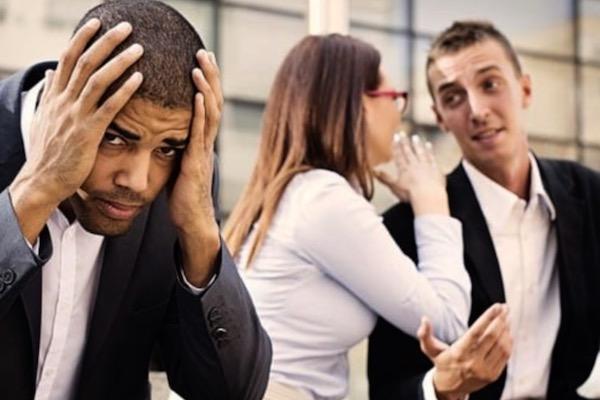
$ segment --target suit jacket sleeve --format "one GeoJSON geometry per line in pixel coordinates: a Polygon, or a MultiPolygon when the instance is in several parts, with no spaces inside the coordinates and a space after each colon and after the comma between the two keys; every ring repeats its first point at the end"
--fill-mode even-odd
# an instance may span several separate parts
{"type": "Polygon", "coordinates": [[[39,238],[39,256],[34,252],[28,244],[20,229],[7,188],[0,192],[0,322],[18,296],[20,292],[32,275],[38,272],[42,266],[50,257],[52,249],[49,233],[45,227],[39,238]]]}
{"type": "MultiPolygon", "coordinates": [[[[380,316],[373,332],[369,338],[368,361],[368,371],[370,400],[405,400],[423,399],[422,383],[426,373],[432,367],[432,363],[421,351],[417,339],[402,332],[380,316]]],[[[385,212],[384,217],[384,223],[394,240],[406,255],[417,263],[417,249],[414,234],[413,215],[410,206],[406,204],[400,204],[385,212]]]]}
{"type": "MultiPolygon", "coordinates": [[[[267,384],[271,359],[271,343],[259,320],[250,297],[238,273],[237,268],[222,240],[222,245],[216,261],[217,278],[201,295],[194,295],[180,281],[175,288],[175,294],[169,306],[168,318],[161,336],[160,349],[171,387],[186,399],[261,399],[267,384]]],[[[218,192],[217,177],[213,181],[213,197],[217,205],[216,194],[218,192]]]]}

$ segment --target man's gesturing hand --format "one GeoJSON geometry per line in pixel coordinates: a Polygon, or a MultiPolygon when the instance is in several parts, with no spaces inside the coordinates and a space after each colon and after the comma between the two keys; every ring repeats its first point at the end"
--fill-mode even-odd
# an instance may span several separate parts
{"type": "Polygon", "coordinates": [[[61,202],[73,194],[82,184],[92,170],[99,145],[108,126],[142,83],[141,73],[135,73],[103,103],[99,103],[106,90],[134,63],[142,56],[143,48],[136,43],[102,65],[119,44],[128,37],[132,29],[129,23],[124,22],[111,29],[86,49],[90,41],[100,28],[100,20],[92,19],[77,31],[59,60],[56,71],[47,71],[43,92],[30,129],[31,145],[27,161],[10,187],[13,204],[24,235],[31,243],[35,240],[50,214],[61,202]]]}
{"type": "Polygon", "coordinates": [[[450,399],[462,399],[468,394],[480,389],[498,378],[506,365],[512,349],[512,341],[508,317],[508,309],[506,305],[495,304],[479,317],[464,335],[453,344],[449,346],[436,339],[433,335],[431,324],[425,317],[417,333],[422,350],[431,360],[435,366],[433,381],[437,397],[441,400],[450,399]]]}

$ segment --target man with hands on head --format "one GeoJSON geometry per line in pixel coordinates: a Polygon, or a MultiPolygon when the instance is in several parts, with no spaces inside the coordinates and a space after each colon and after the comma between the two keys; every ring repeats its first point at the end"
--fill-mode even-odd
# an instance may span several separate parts
{"type": "MultiPolygon", "coordinates": [[[[448,347],[434,338],[426,321],[419,330],[419,344],[381,319],[369,339],[369,375],[371,399],[461,399],[468,394],[470,399],[581,399],[576,390],[589,376],[598,352],[600,329],[600,305],[596,293],[600,284],[600,211],[597,206],[600,200],[600,174],[570,161],[538,158],[529,149],[524,116],[532,100],[532,79],[523,72],[517,55],[507,38],[490,23],[474,21],[458,21],[434,39],[428,55],[426,74],[438,126],[445,132],[453,133],[464,159],[446,178],[451,214],[463,223],[464,259],[472,284],[471,328],[464,337],[448,347]],[[493,303],[507,303],[486,311],[493,303]],[[489,320],[490,311],[497,315],[489,320]]],[[[411,209],[400,203],[384,213],[384,222],[403,251],[416,258],[411,209]]]]}
{"type": "Polygon", "coordinates": [[[167,371],[170,386],[186,399],[260,399],[266,386],[271,355],[270,342],[258,320],[251,301],[220,238],[214,209],[217,180],[213,152],[223,101],[215,55],[206,51],[194,28],[175,10],[158,1],[109,1],[87,12],[58,63],[39,64],[0,83],[0,342],[7,344],[0,359],[0,376],[4,397],[12,399],[148,399],[148,366],[152,351],[157,347],[167,371]]]}

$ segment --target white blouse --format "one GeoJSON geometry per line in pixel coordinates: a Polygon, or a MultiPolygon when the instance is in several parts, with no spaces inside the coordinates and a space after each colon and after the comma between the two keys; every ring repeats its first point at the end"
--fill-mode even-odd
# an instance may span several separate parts
{"type": "Polygon", "coordinates": [[[254,302],[262,323],[272,339],[274,355],[270,379],[302,389],[317,399],[342,399],[348,392],[348,370],[347,351],[370,334],[379,315],[407,333],[415,336],[422,316],[429,316],[437,337],[451,343],[466,330],[470,306],[470,281],[463,264],[463,249],[460,222],[447,216],[433,215],[419,216],[414,220],[419,262],[418,267],[400,250],[382,223],[373,206],[340,175],[329,170],[315,169],[295,176],[285,190],[264,242],[251,265],[247,266],[248,244],[254,236],[253,231],[240,253],[240,270],[254,302]]]}

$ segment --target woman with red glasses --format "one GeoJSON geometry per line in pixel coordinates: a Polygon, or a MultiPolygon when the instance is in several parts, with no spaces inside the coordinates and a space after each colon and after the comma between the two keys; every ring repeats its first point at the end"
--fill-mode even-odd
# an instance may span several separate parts
{"type": "Polygon", "coordinates": [[[276,77],[265,109],[259,154],[250,180],[226,225],[225,237],[230,249],[239,260],[240,269],[262,322],[273,341],[273,361],[270,384],[265,399],[343,399],[348,391],[348,350],[370,334],[378,314],[409,334],[416,335],[422,316],[430,317],[436,336],[449,343],[457,339],[466,329],[470,306],[470,282],[463,265],[461,223],[450,217],[444,179],[436,166],[429,148],[416,140],[394,139],[407,101],[406,93],[394,91],[380,65],[380,54],[371,45],[351,37],[334,34],[326,36],[309,36],[296,45],[287,56],[276,77]],[[370,202],[373,193],[374,167],[393,158],[398,168],[397,177],[378,176],[401,199],[411,202],[415,215],[415,231],[420,262],[417,266],[396,246],[370,202]]]}

